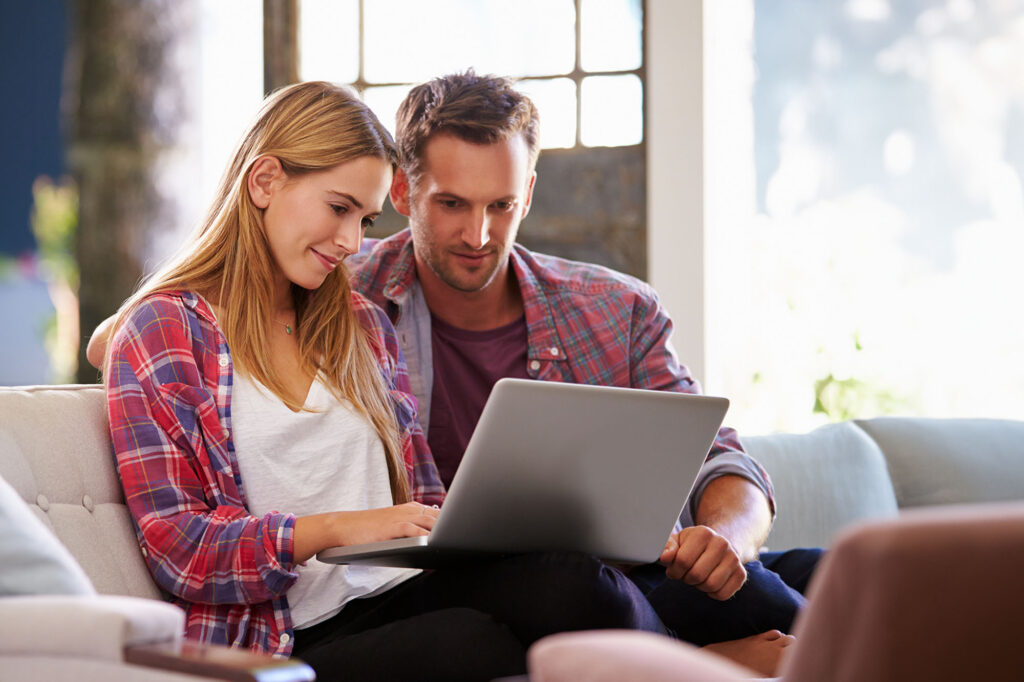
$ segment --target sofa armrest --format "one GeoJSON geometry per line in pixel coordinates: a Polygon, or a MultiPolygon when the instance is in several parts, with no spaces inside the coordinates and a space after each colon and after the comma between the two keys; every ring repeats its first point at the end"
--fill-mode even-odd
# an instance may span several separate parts
{"type": "Polygon", "coordinates": [[[170,604],[153,600],[121,596],[99,595],[90,596],[47,595],[7,597],[0,598],[0,623],[4,624],[4,635],[0,640],[0,654],[27,655],[56,655],[113,661],[123,660],[124,647],[158,643],[180,646],[184,625],[184,614],[181,609],[170,604]]]}
{"type": "Polygon", "coordinates": [[[313,669],[297,659],[281,659],[226,647],[183,641],[184,612],[174,605],[154,600],[108,595],[84,596],[24,596],[0,598],[0,622],[3,632],[0,642],[0,656],[57,657],[119,662],[208,678],[246,682],[305,682],[315,679],[313,669]]]}

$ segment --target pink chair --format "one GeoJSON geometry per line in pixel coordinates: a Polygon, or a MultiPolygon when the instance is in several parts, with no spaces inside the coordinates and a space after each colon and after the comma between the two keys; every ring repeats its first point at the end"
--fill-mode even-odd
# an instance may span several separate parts
{"type": "MultiPolygon", "coordinates": [[[[796,642],[787,650],[779,675],[786,682],[902,682],[918,680],[1024,680],[1024,658],[1019,654],[1024,638],[1024,503],[940,507],[904,513],[898,519],[855,526],[842,535],[825,557],[810,588],[809,603],[795,625],[796,642]]],[[[536,643],[529,652],[531,682],[638,680],[661,682],[737,680],[755,678],[757,674],[701,649],[649,634],[615,631],[558,634],[536,643]]]]}

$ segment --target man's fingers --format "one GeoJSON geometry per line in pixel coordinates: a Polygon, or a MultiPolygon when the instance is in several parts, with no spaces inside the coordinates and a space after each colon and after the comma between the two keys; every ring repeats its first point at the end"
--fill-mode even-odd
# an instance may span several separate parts
{"type": "MultiPolygon", "coordinates": [[[[689,571],[681,578],[688,584],[696,586],[705,591],[711,591],[703,586],[722,563],[728,563],[730,558],[731,550],[729,543],[720,536],[713,536],[705,547],[703,552],[694,562],[689,571]]],[[[723,584],[733,566],[728,566],[726,575],[719,577],[723,584]]]]}
{"type": "Polygon", "coordinates": [[[723,586],[719,589],[713,592],[709,592],[709,596],[716,600],[723,601],[727,600],[733,596],[744,585],[747,575],[745,569],[741,564],[730,576],[723,586]]]}
{"type": "Polygon", "coordinates": [[[659,557],[659,562],[665,566],[669,566],[673,563],[679,545],[674,534],[669,536],[667,541],[665,547],[659,557]]]}

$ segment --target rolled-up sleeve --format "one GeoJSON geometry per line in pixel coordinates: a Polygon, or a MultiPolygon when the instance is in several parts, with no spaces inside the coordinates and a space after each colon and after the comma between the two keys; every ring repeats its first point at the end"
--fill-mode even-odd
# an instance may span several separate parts
{"type": "MultiPolygon", "coordinates": [[[[701,386],[690,374],[688,368],[680,363],[671,342],[673,323],[652,290],[650,296],[638,297],[632,311],[631,360],[631,385],[636,388],[673,391],[697,394],[701,393],[701,386]]],[[[680,520],[682,526],[694,525],[696,510],[705,489],[712,480],[727,475],[740,476],[759,488],[766,496],[773,519],[775,514],[774,488],[768,474],[758,462],[744,451],[735,430],[723,426],[718,433],[684,507],[680,520]]]]}

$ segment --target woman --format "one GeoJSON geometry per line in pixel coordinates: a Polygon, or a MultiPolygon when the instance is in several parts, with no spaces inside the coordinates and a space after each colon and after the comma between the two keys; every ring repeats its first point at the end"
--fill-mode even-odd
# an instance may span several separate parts
{"type": "Polygon", "coordinates": [[[313,556],[326,547],[429,533],[444,492],[415,415],[415,406],[391,324],[382,312],[350,289],[343,259],[358,250],[364,230],[381,212],[396,161],[392,140],[368,108],[346,89],[315,81],[291,86],[271,96],[237,149],[205,221],[176,258],[147,281],[119,312],[106,365],[110,424],[118,468],[143,551],[155,580],[187,611],[187,637],[307,659],[322,679],[479,679],[523,672],[525,648],[537,638],[556,631],[594,627],[662,628],[655,615],[629,581],[589,556],[531,555],[429,573],[403,569],[321,564],[313,556]]]}

